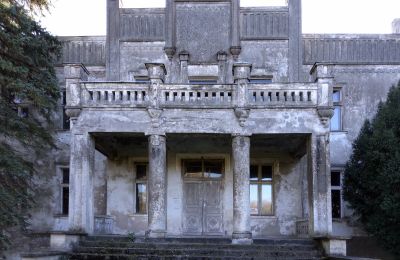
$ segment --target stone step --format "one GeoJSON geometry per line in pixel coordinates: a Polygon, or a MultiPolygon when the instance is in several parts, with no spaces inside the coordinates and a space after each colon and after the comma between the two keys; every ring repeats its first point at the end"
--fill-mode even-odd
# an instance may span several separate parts
{"type": "Polygon", "coordinates": [[[300,260],[319,260],[324,259],[318,256],[308,257],[247,257],[240,257],[228,256],[224,257],[212,256],[201,256],[197,255],[187,256],[159,256],[137,255],[134,256],[130,255],[125,255],[121,254],[115,255],[109,254],[111,255],[93,254],[74,254],[68,259],[75,260],[240,260],[300,260]]]}
{"type": "MultiPolygon", "coordinates": [[[[195,248],[212,248],[221,250],[235,248],[233,249],[252,250],[310,250],[315,248],[315,244],[306,244],[302,245],[294,244],[262,244],[244,245],[222,244],[212,244],[190,243],[174,243],[173,246],[175,248],[188,248],[186,247],[195,248]]],[[[156,243],[130,242],[108,241],[83,241],[80,243],[80,247],[106,247],[129,248],[167,248],[171,247],[172,243],[156,243]]]]}
{"type": "Polygon", "coordinates": [[[213,248],[195,249],[197,248],[182,248],[178,249],[171,246],[171,248],[160,249],[148,248],[114,248],[92,247],[90,248],[80,247],[75,250],[76,253],[100,254],[117,254],[140,255],[174,256],[187,256],[191,255],[214,256],[219,256],[223,257],[227,256],[248,257],[257,257],[266,256],[271,257],[276,256],[289,257],[289,256],[293,257],[297,256],[302,257],[318,255],[319,251],[315,250],[248,250],[234,249],[216,250],[213,248]]]}
{"type": "Polygon", "coordinates": [[[70,259],[175,259],[239,259],[243,260],[250,259],[273,259],[277,260],[296,259],[321,259],[321,251],[317,249],[315,242],[309,239],[255,239],[253,245],[240,245],[232,244],[230,239],[224,238],[174,238],[154,239],[148,240],[142,237],[137,237],[134,240],[126,236],[89,236],[82,240],[79,245],[75,249],[70,259]]]}
{"type": "MultiPolygon", "coordinates": [[[[148,240],[143,237],[136,237],[134,240],[135,243],[188,243],[195,244],[193,243],[208,244],[231,244],[231,239],[227,238],[218,238],[214,237],[208,238],[198,237],[176,238],[153,238],[150,240],[148,240]]],[[[314,245],[314,241],[310,239],[294,238],[287,239],[285,238],[276,238],[272,239],[253,239],[253,244],[263,244],[261,245],[270,244],[279,244],[277,245],[286,244],[291,245],[295,244],[302,245],[314,245]]],[[[95,236],[89,236],[84,239],[84,241],[102,241],[125,242],[132,242],[132,239],[127,236],[115,235],[99,235],[95,236]]]]}

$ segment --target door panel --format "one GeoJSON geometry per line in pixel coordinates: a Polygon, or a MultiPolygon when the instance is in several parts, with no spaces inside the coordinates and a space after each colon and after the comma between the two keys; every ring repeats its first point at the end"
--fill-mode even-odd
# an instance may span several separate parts
{"type": "Polygon", "coordinates": [[[184,233],[196,235],[200,235],[202,232],[202,214],[203,209],[202,200],[203,182],[184,182],[184,212],[185,212],[183,220],[183,229],[184,233]]]}
{"type": "Polygon", "coordinates": [[[183,228],[184,234],[195,235],[222,235],[223,231],[223,215],[221,194],[222,186],[220,180],[216,181],[204,180],[203,181],[193,182],[184,182],[184,205],[183,228]]]}

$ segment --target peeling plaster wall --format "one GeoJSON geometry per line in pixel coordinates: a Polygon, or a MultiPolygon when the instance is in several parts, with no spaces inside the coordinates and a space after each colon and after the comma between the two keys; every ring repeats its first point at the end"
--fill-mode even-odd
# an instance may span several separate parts
{"type": "MultiPolygon", "coordinates": [[[[230,236],[233,230],[232,222],[233,216],[233,201],[232,184],[233,180],[231,160],[231,139],[228,135],[219,137],[190,137],[190,134],[184,137],[172,136],[167,137],[167,229],[168,235],[182,235],[183,231],[182,226],[184,215],[183,205],[184,201],[182,170],[182,159],[223,158],[225,162],[225,175],[223,179],[222,199],[223,203],[223,232],[224,236],[230,236]]],[[[295,235],[295,221],[302,218],[304,213],[302,198],[306,197],[303,193],[302,185],[306,160],[295,159],[287,154],[279,154],[263,153],[264,147],[257,147],[251,155],[251,163],[266,163],[274,165],[274,200],[275,212],[274,216],[251,217],[251,227],[255,237],[277,235],[295,235]]],[[[146,151],[142,150],[143,157],[136,157],[120,158],[107,161],[107,214],[115,219],[114,234],[126,234],[130,232],[134,232],[139,235],[143,235],[147,229],[147,215],[135,214],[135,162],[147,162],[146,151]]]]}
{"type": "Polygon", "coordinates": [[[254,76],[272,76],[273,82],[288,82],[288,40],[267,40],[265,41],[242,41],[242,52],[240,56],[242,60],[253,64],[251,75],[254,76]]]}

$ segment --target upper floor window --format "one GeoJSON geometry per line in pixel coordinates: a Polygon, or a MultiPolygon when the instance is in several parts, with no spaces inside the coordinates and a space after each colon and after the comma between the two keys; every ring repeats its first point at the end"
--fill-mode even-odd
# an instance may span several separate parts
{"type": "Polygon", "coordinates": [[[272,165],[250,165],[250,207],[251,215],[273,215],[273,169],[272,165]]]}
{"type": "Polygon", "coordinates": [[[200,85],[207,85],[217,84],[217,79],[213,77],[190,77],[189,80],[189,84],[200,85]]]}
{"type": "Polygon", "coordinates": [[[272,77],[252,77],[249,79],[249,83],[254,84],[268,84],[272,83],[272,77]]]}
{"type": "Polygon", "coordinates": [[[69,168],[61,168],[61,175],[62,173],[61,180],[61,214],[64,215],[68,215],[69,211],[69,186],[70,180],[69,182],[70,174],[69,168]]]}
{"type": "Polygon", "coordinates": [[[332,99],[334,110],[334,114],[332,118],[331,117],[330,127],[331,131],[338,131],[342,130],[342,91],[339,89],[334,89],[332,95],[332,99]]]}
{"type": "Polygon", "coordinates": [[[332,213],[332,218],[341,218],[342,216],[342,204],[343,206],[342,197],[342,172],[338,170],[335,170],[331,171],[331,193],[332,213]]]}
{"type": "Polygon", "coordinates": [[[62,92],[62,129],[67,130],[71,129],[70,128],[70,120],[68,116],[66,114],[66,92],[65,88],[62,92]]]}
{"type": "Polygon", "coordinates": [[[134,76],[134,79],[136,83],[148,83],[150,81],[148,76],[134,76]]]}

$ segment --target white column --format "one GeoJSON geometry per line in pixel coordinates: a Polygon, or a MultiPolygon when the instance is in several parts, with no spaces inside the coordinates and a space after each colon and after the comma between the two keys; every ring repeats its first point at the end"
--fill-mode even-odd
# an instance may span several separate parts
{"type": "Polygon", "coordinates": [[[94,216],[93,185],[94,163],[95,146],[93,138],[91,137],[89,133],[71,133],[70,168],[70,186],[69,209],[69,230],[83,232],[90,234],[92,234],[94,229],[94,216]]]}
{"type": "Polygon", "coordinates": [[[166,138],[162,135],[149,135],[149,165],[148,188],[148,230],[146,233],[146,237],[155,238],[165,237],[166,233],[166,193],[167,189],[166,168],[166,138]]]}
{"type": "Polygon", "coordinates": [[[232,243],[239,244],[252,244],[252,235],[250,225],[250,189],[249,185],[250,171],[250,137],[238,135],[233,137],[232,142],[233,170],[233,226],[232,243]]]}
{"type": "Polygon", "coordinates": [[[329,134],[321,135],[315,135],[313,134],[310,141],[308,155],[309,153],[309,173],[308,180],[310,209],[309,226],[309,232],[311,236],[318,237],[326,237],[331,235],[332,231],[332,218],[331,203],[330,180],[330,169],[329,146],[329,134]]]}

